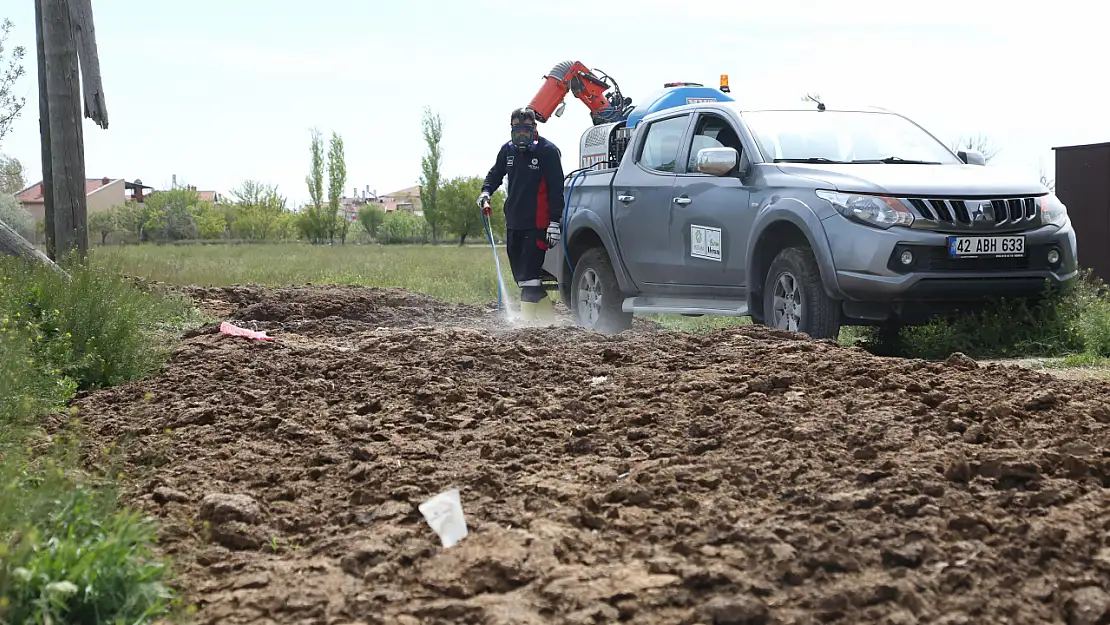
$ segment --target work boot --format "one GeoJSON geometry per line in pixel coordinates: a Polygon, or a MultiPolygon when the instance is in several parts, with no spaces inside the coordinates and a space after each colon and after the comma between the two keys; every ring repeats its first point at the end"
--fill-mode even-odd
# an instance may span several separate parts
{"type": "Polygon", "coordinates": [[[554,325],[556,320],[554,311],[553,302],[550,297],[543,297],[538,303],[534,304],[535,308],[535,319],[539,324],[546,325],[554,325]]]}

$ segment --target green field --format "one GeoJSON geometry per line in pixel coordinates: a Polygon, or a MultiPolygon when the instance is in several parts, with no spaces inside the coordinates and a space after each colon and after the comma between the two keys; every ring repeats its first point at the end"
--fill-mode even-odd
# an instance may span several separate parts
{"type": "MultiPolygon", "coordinates": [[[[180,285],[217,286],[252,284],[278,286],[309,283],[338,283],[406,288],[452,302],[483,304],[496,302],[497,284],[491,249],[485,245],[369,245],[317,246],[295,243],[243,245],[150,245],[95,248],[96,259],[117,264],[130,275],[180,285]]],[[[868,345],[882,354],[941,359],[956,351],[984,359],[1042,358],[1048,368],[1064,365],[1101,366],[1110,352],[1110,301],[1096,294],[1096,284],[1086,282],[1040,310],[1020,304],[1002,303],[982,316],[903,330],[895,341],[880,342],[870,329],[844,328],[841,343],[868,345]]],[[[706,317],[690,318],[674,315],[649,316],[675,330],[698,331],[751,322],[745,318],[706,317]]],[[[513,284],[504,250],[499,248],[502,272],[513,301],[519,292],[513,284]]]]}

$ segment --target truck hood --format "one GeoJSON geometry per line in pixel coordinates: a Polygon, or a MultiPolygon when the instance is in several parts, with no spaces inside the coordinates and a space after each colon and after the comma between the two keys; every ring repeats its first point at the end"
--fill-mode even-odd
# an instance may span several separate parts
{"type": "Polygon", "coordinates": [[[841,192],[884,193],[901,196],[1010,196],[1043,194],[1048,191],[1040,182],[1003,168],[973,165],[859,164],[811,164],[777,163],[782,172],[823,182],[841,192]]]}

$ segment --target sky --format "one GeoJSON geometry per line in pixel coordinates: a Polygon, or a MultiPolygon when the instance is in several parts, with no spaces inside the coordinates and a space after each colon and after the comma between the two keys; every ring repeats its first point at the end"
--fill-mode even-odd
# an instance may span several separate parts
{"type": "MultiPolygon", "coordinates": [[[[484,176],[509,134],[508,114],[532,100],[546,72],[563,60],[577,60],[612,75],[635,103],[670,80],[717,85],[720,74],[728,74],[733,97],[745,103],[798,104],[805,92],[819,93],[830,106],[843,101],[881,106],[908,116],[948,144],[965,135],[985,134],[999,151],[990,166],[1010,167],[1034,178],[1053,171],[1053,146],[1110,141],[1110,117],[1103,113],[1110,85],[1102,76],[1098,10],[1076,0],[1024,4],[991,0],[908,2],[780,0],[773,2],[632,0],[619,4],[581,0],[540,2],[416,0],[316,0],[308,4],[283,0],[192,0],[188,4],[143,0],[94,0],[95,24],[109,120],[106,130],[84,120],[86,176],[137,179],[161,189],[176,181],[226,193],[248,179],[277,185],[292,207],[306,201],[311,127],[343,137],[348,175],[347,190],[369,188],[383,194],[417,184],[425,147],[420,128],[424,106],[438,113],[443,121],[443,176],[484,176]]],[[[27,74],[15,88],[28,99],[22,115],[0,145],[0,153],[21,159],[31,183],[41,179],[33,0],[1,0],[0,15],[15,22],[8,46],[25,45],[27,74]]],[[[590,125],[587,107],[568,95],[565,114],[541,126],[540,132],[561,148],[566,172],[577,167],[579,137],[590,125]]]]}

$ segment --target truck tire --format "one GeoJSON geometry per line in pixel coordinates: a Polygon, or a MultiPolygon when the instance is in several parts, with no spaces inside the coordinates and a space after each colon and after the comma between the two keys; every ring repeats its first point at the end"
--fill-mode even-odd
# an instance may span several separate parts
{"type": "Polygon", "coordinates": [[[630,328],[632,323],[633,315],[622,310],[623,298],[611,263],[604,249],[595,247],[587,250],[579,259],[575,267],[570,289],[571,311],[575,321],[579,326],[607,334],[616,334],[630,328]]]}
{"type": "Polygon", "coordinates": [[[807,247],[792,247],[781,250],[772,263],[766,277],[763,292],[763,308],[764,324],[769,327],[804,333],[815,339],[838,339],[841,319],[839,303],[826,295],[822,284],[819,267],[811,249],[807,247]],[[776,298],[783,298],[787,304],[794,303],[783,311],[783,306],[775,307],[776,298]]]}

